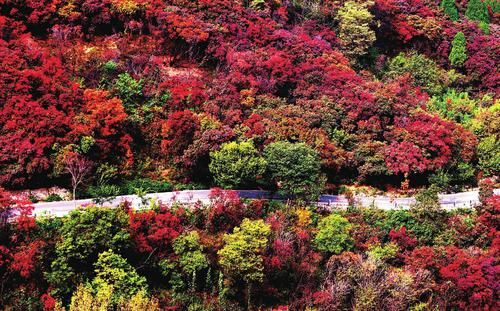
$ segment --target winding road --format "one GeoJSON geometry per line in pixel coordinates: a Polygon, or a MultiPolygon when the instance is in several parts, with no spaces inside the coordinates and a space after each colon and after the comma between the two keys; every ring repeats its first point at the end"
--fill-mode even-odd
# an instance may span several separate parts
{"type": "MultiPolygon", "coordinates": [[[[129,201],[134,208],[140,208],[144,206],[143,202],[153,199],[166,203],[178,202],[181,203],[195,203],[197,202],[206,203],[210,202],[209,196],[210,190],[188,190],[184,191],[157,193],[152,193],[145,196],[146,200],[142,199],[135,195],[131,195],[119,196],[101,205],[110,207],[116,206],[125,201],[129,201]]],[[[79,207],[83,207],[94,204],[91,198],[82,200],[70,201],[47,202],[34,204],[34,215],[39,216],[62,216],[79,207]]],[[[393,198],[386,196],[369,196],[359,195],[355,197],[355,202],[359,205],[367,207],[374,206],[383,209],[390,209],[407,208],[416,201],[413,197],[403,198],[393,198]]],[[[460,208],[470,208],[479,203],[478,191],[471,191],[453,194],[444,194],[439,196],[441,205],[445,209],[450,210],[460,208]]],[[[344,195],[321,195],[316,205],[329,208],[344,208],[348,206],[348,201],[344,195]]],[[[241,198],[250,199],[275,199],[282,200],[283,198],[271,195],[269,192],[257,190],[242,190],[237,192],[241,198]]],[[[500,195],[500,189],[496,189],[495,193],[500,195]]]]}

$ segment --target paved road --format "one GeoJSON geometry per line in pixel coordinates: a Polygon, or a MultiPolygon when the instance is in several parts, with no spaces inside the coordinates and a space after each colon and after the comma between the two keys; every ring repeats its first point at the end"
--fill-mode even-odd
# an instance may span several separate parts
{"type": "MultiPolygon", "coordinates": [[[[197,203],[195,202],[207,203],[210,201],[209,196],[210,190],[190,190],[185,191],[158,193],[153,193],[145,196],[149,199],[155,199],[164,203],[170,203],[174,202],[185,203],[197,203]]],[[[83,207],[94,204],[90,198],[85,200],[50,202],[34,204],[34,214],[39,216],[44,215],[63,216],[78,207],[83,207]]],[[[375,206],[382,209],[407,208],[416,200],[413,198],[392,198],[385,196],[362,196],[360,195],[355,198],[356,203],[364,207],[375,206]]],[[[469,208],[479,203],[478,196],[478,191],[470,191],[461,193],[440,195],[440,202],[443,208],[448,209],[465,208],[469,208]]],[[[317,203],[320,206],[331,208],[344,208],[348,206],[348,201],[343,195],[322,195],[317,203]]],[[[135,195],[127,195],[125,196],[119,196],[108,202],[103,203],[103,206],[116,206],[125,201],[129,201],[135,209],[144,206],[143,201],[135,195]]],[[[242,198],[252,199],[267,198],[272,198],[269,192],[254,190],[245,190],[243,191],[237,191],[242,198]]],[[[284,199],[281,197],[273,196],[272,199],[284,199]]],[[[500,194],[500,189],[496,189],[495,193],[500,194]]]]}

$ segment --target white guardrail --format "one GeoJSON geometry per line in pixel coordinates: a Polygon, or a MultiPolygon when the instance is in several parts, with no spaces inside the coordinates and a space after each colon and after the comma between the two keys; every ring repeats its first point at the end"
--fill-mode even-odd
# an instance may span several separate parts
{"type": "MultiPolygon", "coordinates": [[[[165,203],[194,203],[198,202],[206,204],[210,202],[209,194],[211,190],[188,190],[186,191],[156,193],[148,194],[141,198],[135,195],[118,196],[110,200],[103,203],[102,206],[112,207],[128,201],[134,209],[143,207],[145,201],[156,200],[165,203]]],[[[62,216],[79,207],[83,207],[94,204],[92,199],[83,199],[85,200],[49,202],[45,202],[33,204],[35,216],[49,215],[50,216],[62,216]]],[[[415,201],[414,197],[402,198],[395,198],[384,196],[367,196],[359,195],[354,198],[355,205],[366,207],[376,207],[382,209],[400,209],[409,208],[415,201]]],[[[469,191],[460,193],[439,195],[440,202],[442,207],[448,210],[460,208],[472,208],[479,203],[479,198],[478,191],[469,191]]],[[[316,203],[318,206],[331,209],[342,209],[347,207],[349,203],[346,197],[342,195],[322,195],[316,203]]],[[[243,191],[237,191],[241,198],[252,199],[271,199],[286,200],[284,197],[272,196],[269,192],[256,190],[245,190],[243,191]]],[[[494,194],[500,194],[500,189],[496,189],[494,194]]]]}

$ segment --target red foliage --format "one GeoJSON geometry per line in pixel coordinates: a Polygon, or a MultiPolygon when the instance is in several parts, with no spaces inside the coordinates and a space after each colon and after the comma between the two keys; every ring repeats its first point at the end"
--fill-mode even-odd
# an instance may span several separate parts
{"type": "MultiPolygon", "coordinates": [[[[203,42],[207,40],[209,36],[208,25],[204,24],[201,20],[194,15],[186,12],[176,11],[169,12],[165,12],[164,19],[165,24],[166,22],[168,34],[171,39],[180,39],[188,43],[198,43],[203,42]]],[[[161,18],[160,21],[164,21],[161,18]]]]}
{"type": "Polygon", "coordinates": [[[224,231],[229,232],[235,227],[240,224],[244,217],[245,207],[243,203],[240,199],[236,191],[228,190],[223,190],[219,188],[214,188],[210,190],[209,198],[210,200],[210,206],[207,212],[206,221],[206,227],[213,232],[220,232],[224,231]]]}
{"type": "Polygon", "coordinates": [[[171,244],[175,238],[179,236],[182,232],[181,220],[177,215],[170,211],[168,207],[162,205],[158,211],[143,211],[145,212],[131,210],[129,213],[130,233],[136,245],[137,249],[140,253],[154,253],[157,257],[162,258],[168,255],[171,249],[171,244]]]}
{"type": "MultiPolygon", "coordinates": [[[[42,256],[46,243],[33,234],[37,226],[35,221],[31,214],[33,208],[28,201],[12,197],[10,193],[0,188],[0,213],[1,217],[0,230],[0,273],[3,277],[4,282],[13,282],[18,279],[21,282],[29,281],[35,272],[40,271],[40,267],[42,263],[42,256]]],[[[4,294],[0,290],[0,295],[4,294]]]]}
{"type": "Polygon", "coordinates": [[[423,113],[418,113],[409,118],[404,118],[397,121],[398,127],[390,134],[392,142],[388,147],[386,151],[386,163],[390,170],[395,173],[402,173],[406,174],[416,172],[421,172],[438,169],[450,164],[452,160],[457,160],[462,159],[468,162],[473,156],[476,139],[472,134],[459,125],[451,122],[442,120],[438,117],[423,113]]]}
{"type": "Polygon", "coordinates": [[[187,109],[183,111],[178,111],[170,114],[167,120],[163,125],[162,132],[164,139],[161,143],[162,149],[167,155],[175,157],[175,156],[180,157],[188,146],[193,142],[195,133],[199,128],[200,122],[197,116],[187,109]]]}
{"type": "Polygon", "coordinates": [[[402,227],[397,231],[396,231],[392,228],[389,235],[390,240],[398,245],[401,251],[405,251],[413,249],[417,244],[417,239],[409,235],[408,235],[406,227],[402,227]]]}
{"type": "Polygon", "coordinates": [[[9,269],[18,273],[22,278],[28,278],[35,270],[37,266],[40,262],[42,250],[45,245],[44,241],[36,240],[32,242],[18,247],[15,252],[12,253],[12,261],[9,269]]]}
{"type": "Polygon", "coordinates": [[[172,97],[168,107],[171,111],[194,108],[199,108],[207,99],[207,95],[205,89],[204,83],[197,78],[187,77],[176,77],[161,84],[160,87],[161,89],[166,88],[170,91],[172,97]]]}
{"type": "Polygon", "coordinates": [[[127,132],[127,115],[122,104],[121,100],[115,97],[111,98],[110,94],[106,91],[87,89],[84,93],[84,98],[85,104],[81,112],[75,116],[72,128],[71,136],[77,141],[85,136],[91,136],[95,141],[95,148],[90,155],[103,162],[108,161],[122,164],[122,168],[129,168],[133,163],[133,155],[131,147],[132,138],[127,132]]]}
{"type": "Polygon", "coordinates": [[[41,296],[41,299],[43,303],[43,310],[46,311],[50,311],[54,310],[57,304],[57,302],[55,298],[50,295],[50,293],[46,293],[41,296]]]}
{"type": "Polygon", "coordinates": [[[66,142],[66,136],[69,131],[74,111],[80,106],[80,94],[77,84],[70,80],[59,58],[49,56],[30,36],[23,36],[18,40],[7,42],[0,40],[0,93],[0,101],[2,105],[0,111],[0,183],[7,184],[22,184],[34,177],[41,174],[46,175],[52,169],[51,155],[54,144],[66,142]]]}
{"type": "Polygon", "coordinates": [[[461,309],[472,310],[494,310],[498,302],[496,296],[498,289],[498,276],[500,272],[500,267],[498,264],[498,258],[491,256],[479,254],[480,255],[471,255],[460,249],[448,248],[447,258],[451,261],[448,264],[440,268],[439,273],[444,280],[450,280],[454,284],[457,291],[457,299],[452,302],[453,305],[461,309]]]}

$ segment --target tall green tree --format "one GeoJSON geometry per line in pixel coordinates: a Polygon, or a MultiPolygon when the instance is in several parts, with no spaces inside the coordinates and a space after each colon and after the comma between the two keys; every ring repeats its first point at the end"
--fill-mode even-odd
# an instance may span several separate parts
{"type": "Polygon", "coordinates": [[[194,286],[196,283],[197,272],[198,272],[208,267],[208,262],[207,258],[203,252],[203,247],[200,243],[199,235],[197,231],[192,231],[183,234],[176,239],[173,244],[173,248],[176,255],[179,256],[178,262],[182,271],[186,274],[191,277],[191,284],[194,286]]]}
{"type": "Polygon", "coordinates": [[[264,152],[264,156],[268,164],[268,172],[272,180],[277,186],[279,190],[294,197],[313,198],[321,192],[323,185],[322,177],[320,173],[320,161],[317,152],[307,145],[303,143],[275,142],[265,147],[264,152]]]}
{"type": "Polygon", "coordinates": [[[226,188],[240,188],[255,185],[257,178],[265,173],[266,161],[261,157],[251,141],[238,142],[232,142],[223,144],[220,150],[212,152],[210,154],[211,161],[209,165],[210,172],[214,175],[214,179],[219,186],[226,188]]]}
{"type": "Polygon", "coordinates": [[[467,44],[465,36],[463,32],[458,32],[455,36],[452,42],[452,48],[449,55],[449,59],[452,66],[458,67],[462,67],[467,58],[467,53],[466,44],[467,44]]]}
{"type": "Polygon", "coordinates": [[[147,283],[145,278],[139,275],[135,269],[121,256],[110,250],[100,253],[95,266],[96,276],[92,282],[92,287],[94,291],[98,293],[104,289],[108,288],[112,288],[111,303],[115,306],[122,303],[135,294],[143,290],[147,290],[147,283]]]}
{"type": "Polygon", "coordinates": [[[131,241],[128,229],[128,214],[121,208],[112,209],[106,208],[89,207],[84,210],[76,210],[70,213],[68,217],[64,219],[63,224],[59,231],[61,238],[59,242],[57,242],[55,250],[55,258],[51,264],[51,271],[47,274],[47,278],[56,296],[62,298],[69,298],[69,294],[83,281],[89,281],[95,276],[95,272],[92,267],[98,259],[99,254],[110,249],[117,252],[124,251],[131,246],[131,241]]]}
{"type": "Polygon", "coordinates": [[[262,255],[268,244],[268,238],[270,234],[270,226],[265,224],[263,220],[254,220],[244,219],[239,227],[234,228],[233,233],[224,235],[224,247],[218,251],[219,259],[219,263],[223,270],[225,276],[233,280],[243,280],[247,285],[247,298],[250,310],[251,292],[251,288],[252,284],[262,282],[264,277],[264,268],[262,255]]]}
{"type": "Polygon", "coordinates": [[[459,19],[459,14],[458,10],[456,6],[455,0],[442,0],[440,7],[443,11],[443,12],[449,16],[451,20],[456,21],[459,19]]]}
{"type": "Polygon", "coordinates": [[[470,0],[468,3],[467,8],[465,13],[466,17],[472,20],[489,24],[489,14],[487,6],[482,0],[470,0]]]}

